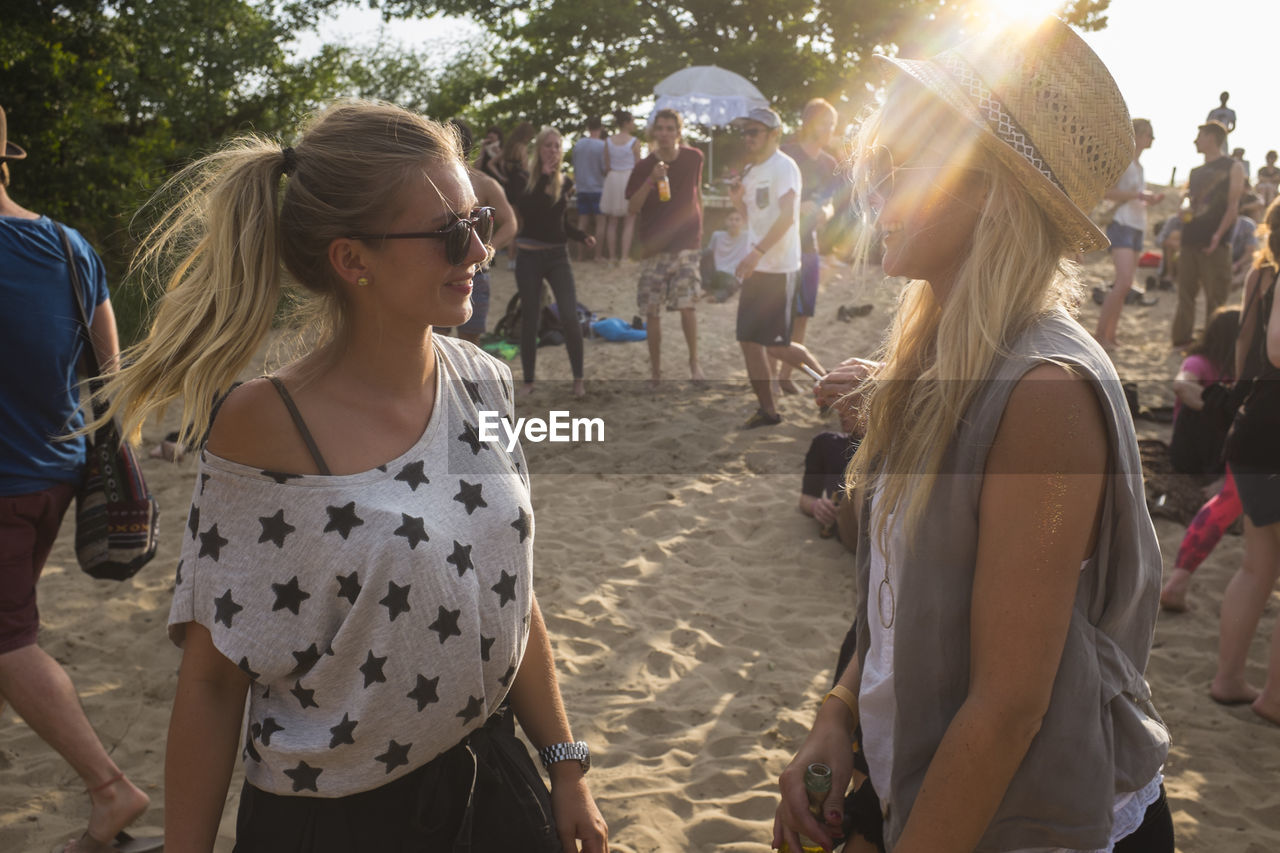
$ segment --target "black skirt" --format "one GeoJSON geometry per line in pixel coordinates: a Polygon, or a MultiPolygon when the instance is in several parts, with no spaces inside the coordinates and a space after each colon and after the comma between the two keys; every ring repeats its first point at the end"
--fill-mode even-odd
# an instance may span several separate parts
{"type": "Polygon", "coordinates": [[[265,792],[245,782],[237,817],[235,853],[351,853],[355,851],[480,853],[517,851],[535,853],[555,853],[561,849],[553,822],[549,793],[522,742],[515,737],[511,713],[500,711],[459,744],[409,774],[375,789],[337,798],[287,796],[265,792]]]}

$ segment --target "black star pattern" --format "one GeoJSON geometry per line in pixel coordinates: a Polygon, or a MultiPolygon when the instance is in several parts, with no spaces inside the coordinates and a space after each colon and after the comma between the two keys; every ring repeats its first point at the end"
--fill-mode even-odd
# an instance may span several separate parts
{"type": "Polygon", "coordinates": [[[215,613],[215,621],[223,623],[228,629],[232,628],[232,620],[235,615],[244,609],[241,605],[235,603],[232,597],[230,589],[227,589],[224,595],[214,600],[216,610],[215,613]]]}
{"type": "Polygon", "coordinates": [[[519,509],[519,517],[511,525],[519,534],[519,541],[522,543],[527,539],[530,533],[530,526],[531,518],[522,505],[519,509]]]}
{"type": "Polygon", "coordinates": [[[410,611],[408,596],[411,587],[409,583],[402,587],[393,582],[389,582],[387,595],[378,602],[388,609],[389,621],[393,622],[400,614],[410,611]]]}
{"type": "Polygon", "coordinates": [[[189,513],[188,526],[193,540],[197,538],[199,527],[199,519],[200,511],[198,506],[192,504],[189,513]]]}
{"type": "Polygon", "coordinates": [[[289,692],[299,700],[302,710],[311,707],[320,708],[314,697],[315,690],[311,689],[307,689],[302,686],[300,680],[297,680],[294,687],[289,692]]]}
{"type": "Polygon", "coordinates": [[[205,486],[209,479],[211,479],[211,475],[207,473],[202,473],[200,476],[200,485],[199,494],[203,496],[205,486]]]}
{"type": "Polygon", "coordinates": [[[216,522],[207,532],[198,534],[201,542],[198,557],[211,556],[215,562],[219,560],[221,547],[227,545],[229,540],[219,535],[216,522]]]}
{"type": "Polygon", "coordinates": [[[481,657],[483,662],[488,662],[490,659],[490,649],[497,638],[486,637],[481,633],[480,641],[481,657]]]}
{"type": "Polygon", "coordinates": [[[337,575],[337,579],[339,586],[338,597],[347,598],[350,603],[354,605],[362,587],[359,582],[358,577],[358,572],[353,571],[350,575],[345,576],[341,575],[337,575]]]}
{"type": "Polygon", "coordinates": [[[475,570],[470,556],[472,548],[472,545],[463,545],[459,542],[455,540],[452,554],[445,560],[454,565],[457,570],[459,578],[462,577],[468,569],[475,570]]]}
{"type": "Polygon", "coordinates": [[[422,542],[429,541],[429,537],[425,530],[424,519],[420,517],[416,517],[402,513],[402,524],[392,534],[405,537],[412,551],[416,549],[416,545],[422,542]]]}
{"type": "Polygon", "coordinates": [[[269,541],[273,542],[278,548],[283,548],[285,537],[297,529],[293,526],[284,521],[284,511],[281,507],[276,514],[266,517],[259,517],[262,530],[258,543],[263,543],[269,541]]]}
{"type": "Polygon", "coordinates": [[[504,674],[504,675],[499,678],[499,682],[505,687],[509,685],[511,679],[517,669],[513,663],[504,674]]]}
{"type": "Polygon", "coordinates": [[[184,561],[180,560],[176,567],[175,586],[182,584],[183,580],[182,572],[183,562],[184,561]]]}
{"type": "Polygon", "coordinates": [[[482,401],[477,383],[473,381],[463,378],[461,381],[468,395],[474,404],[480,405],[482,401]]]}
{"type": "Polygon", "coordinates": [[[472,514],[477,507],[488,507],[481,494],[483,484],[471,484],[459,479],[459,493],[454,496],[454,500],[464,504],[467,510],[468,515],[472,514]]]}
{"type": "Polygon", "coordinates": [[[382,754],[374,757],[376,761],[383,762],[386,766],[386,774],[390,774],[396,767],[409,764],[408,753],[413,744],[400,745],[393,738],[389,743],[387,750],[382,754]]]}
{"type": "Polygon", "coordinates": [[[300,606],[303,601],[310,597],[310,594],[300,589],[296,574],[285,584],[272,583],[271,586],[276,598],[275,602],[272,607],[273,612],[288,608],[294,615],[298,615],[300,606]]]}
{"type": "Polygon", "coordinates": [[[429,478],[426,477],[424,471],[424,463],[422,460],[410,463],[404,466],[394,479],[398,481],[402,481],[408,484],[415,493],[418,486],[424,484],[429,484],[429,478]]]}
{"type": "Polygon", "coordinates": [[[250,732],[246,734],[244,747],[242,751],[242,756],[247,759],[251,759],[256,762],[261,762],[261,757],[253,743],[253,734],[250,732]]]}
{"type": "Polygon", "coordinates": [[[376,657],[371,649],[367,656],[366,662],[359,667],[360,672],[364,675],[364,688],[368,688],[372,684],[378,682],[386,682],[386,678],[383,672],[383,666],[387,660],[387,656],[376,657]]]}
{"type": "Polygon", "coordinates": [[[512,601],[516,598],[515,587],[517,577],[503,570],[501,573],[501,580],[492,586],[491,590],[498,594],[500,599],[500,607],[504,607],[508,602],[512,601]]]}
{"type": "Polygon", "coordinates": [[[293,651],[292,654],[297,662],[295,671],[301,673],[305,673],[319,661],[321,653],[318,649],[317,644],[313,642],[307,649],[299,651],[293,651]]]}
{"type": "Polygon", "coordinates": [[[263,470],[259,473],[272,479],[278,484],[284,485],[289,479],[300,479],[302,475],[267,470],[263,470]]]}
{"type": "Polygon", "coordinates": [[[313,768],[304,761],[300,761],[297,767],[293,769],[286,769],[282,772],[293,780],[292,791],[296,793],[306,790],[318,793],[317,784],[318,775],[323,772],[323,768],[313,768]]]}
{"type": "Polygon", "coordinates": [[[376,466],[376,470],[384,473],[389,469],[386,463],[376,466]]]}
{"type": "Polygon", "coordinates": [[[333,749],[342,744],[354,744],[353,732],[358,723],[349,719],[349,714],[345,712],[342,721],[329,729],[332,735],[329,748],[333,749]]]}
{"type": "Polygon", "coordinates": [[[248,661],[247,656],[242,656],[237,666],[252,680],[257,681],[261,674],[252,670],[248,661]]]}
{"type": "Polygon", "coordinates": [[[483,712],[483,701],[479,698],[471,696],[466,706],[455,715],[462,719],[464,725],[481,716],[483,712]]]}
{"type": "Polygon", "coordinates": [[[417,701],[417,709],[420,713],[427,705],[438,702],[437,688],[439,677],[429,679],[419,673],[415,688],[407,694],[407,697],[417,701]]]}
{"type": "Polygon", "coordinates": [[[438,631],[442,646],[450,636],[461,636],[461,632],[458,626],[458,621],[461,613],[461,609],[451,611],[439,605],[437,620],[427,627],[431,630],[438,631]]]}
{"type": "Polygon", "coordinates": [[[342,507],[330,506],[326,508],[329,517],[329,521],[324,528],[324,532],[337,531],[344,539],[348,538],[352,529],[357,526],[363,525],[364,521],[355,514],[355,502],[353,501],[342,507]]]}
{"type": "Polygon", "coordinates": [[[269,747],[271,738],[274,733],[284,730],[284,727],[278,724],[273,717],[266,717],[262,723],[260,731],[259,738],[263,745],[269,747]]]}
{"type": "Polygon", "coordinates": [[[479,451],[487,446],[480,439],[479,434],[475,426],[468,422],[463,422],[463,432],[457,436],[458,440],[470,446],[473,456],[478,455],[479,451]]]}

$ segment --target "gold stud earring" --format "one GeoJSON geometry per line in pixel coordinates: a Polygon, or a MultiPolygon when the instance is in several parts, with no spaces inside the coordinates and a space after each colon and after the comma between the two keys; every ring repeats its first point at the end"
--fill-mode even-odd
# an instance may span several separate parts
{"type": "Polygon", "coordinates": [[[361,287],[369,286],[369,280],[366,276],[361,276],[356,279],[356,284],[361,287]]]}

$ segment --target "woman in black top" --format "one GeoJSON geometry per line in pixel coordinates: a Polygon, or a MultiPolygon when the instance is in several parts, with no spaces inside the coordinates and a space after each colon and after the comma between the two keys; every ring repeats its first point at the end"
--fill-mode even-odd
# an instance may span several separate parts
{"type": "Polygon", "coordinates": [[[1249,648],[1264,607],[1280,575],[1280,304],[1275,301],[1276,282],[1280,272],[1280,199],[1269,206],[1259,233],[1263,243],[1245,285],[1241,325],[1236,352],[1236,374],[1242,379],[1252,379],[1252,387],[1234,421],[1226,442],[1226,459],[1236,481],[1245,516],[1243,564],[1224,591],[1221,612],[1218,668],[1210,688],[1210,697],[1223,704],[1251,703],[1254,713],[1280,726],[1280,629],[1273,635],[1267,679],[1261,691],[1246,682],[1245,671],[1249,648]]]}
{"type": "Polygon", "coordinates": [[[522,193],[512,200],[522,222],[515,241],[518,248],[515,275],[522,308],[521,355],[525,394],[533,389],[543,280],[550,285],[555,296],[574,380],[573,393],[578,397],[584,396],[582,332],[578,323],[575,285],[566,247],[568,237],[593,248],[596,240],[568,223],[566,201],[572,190],[572,181],[562,173],[562,141],[560,132],[545,126],[537,136],[529,160],[529,173],[522,193]]]}

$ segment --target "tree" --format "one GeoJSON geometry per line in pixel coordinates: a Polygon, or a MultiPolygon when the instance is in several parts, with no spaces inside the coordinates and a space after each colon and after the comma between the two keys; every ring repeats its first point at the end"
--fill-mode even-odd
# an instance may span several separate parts
{"type": "MultiPolygon", "coordinates": [[[[637,105],[649,97],[655,84],[672,72],[691,65],[715,64],[737,72],[758,83],[782,113],[794,115],[810,97],[822,96],[855,109],[867,96],[867,84],[875,82],[878,71],[865,60],[875,50],[899,45],[910,55],[928,54],[933,37],[980,24],[976,3],[965,0],[737,0],[643,0],[621,3],[611,0],[497,0],[479,5],[469,0],[383,0],[385,17],[437,13],[472,16],[490,30],[493,75],[473,81],[467,91],[474,116],[482,120],[527,118],[576,125],[586,116],[637,105]]],[[[1109,0],[1069,0],[1060,13],[1067,21],[1088,30],[1103,27],[1109,0]]]]}

